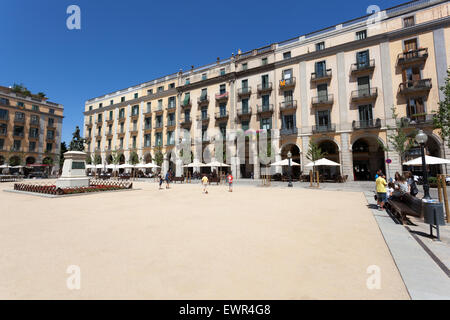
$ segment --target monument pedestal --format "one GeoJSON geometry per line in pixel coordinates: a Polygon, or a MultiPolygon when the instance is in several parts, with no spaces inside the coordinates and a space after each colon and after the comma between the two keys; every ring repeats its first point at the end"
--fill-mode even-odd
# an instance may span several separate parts
{"type": "Polygon", "coordinates": [[[89,186],[90,178],[86,176],[86,166],[85,161],[86,157],[86,153],[78,151],[69,151],[64,154],[64,158],[65,158],[61,177],[56,181],[56,187],[59,188],[85,187],[89,186]]]}

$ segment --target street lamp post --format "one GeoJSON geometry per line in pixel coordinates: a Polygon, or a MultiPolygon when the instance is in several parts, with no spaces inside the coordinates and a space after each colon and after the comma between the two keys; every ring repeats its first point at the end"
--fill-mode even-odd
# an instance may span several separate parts
{"type": "Polygon", "coordinates": [[[428,175],[426,166],[425,153],[425,145],[428,139],[428,136],[422,131],[424,130],[419,130],[419,132],[416,136],[415,138],[416,142],[420,145],[421,151],[422,162],[423,180],[424,180],[423,184],[424,194],[424,198],[422,199],[427,199],[427,200],[431,199],[429,191],[430,188],[428,180],[428,175]]]}
{"type": "Polygon", "coordinates": [[[289,162],[289,180],[288,187],[293,187],[292,180],[292,166],[291,164],[292,154],[290,150],[287,155],[289,162]]]}

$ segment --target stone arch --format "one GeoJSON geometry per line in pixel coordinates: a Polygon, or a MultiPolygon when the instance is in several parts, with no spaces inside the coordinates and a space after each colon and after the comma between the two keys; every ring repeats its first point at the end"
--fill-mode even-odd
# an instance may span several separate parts
{"type": "Polygon", "coordinates": [[[0,165],[4,165],[5,164],[5,160],[4,156],[1,156],[0,154],[0,165]]]}
{"type": "Polygon", "coordinates": [[[385,155],[383,145],[380,144],[380,140],[374,135],[363,135],[352,140],[351,151],[352,149],[353,169],[354,179],[357,181],[370,181],[374,180],[377,170],[381,169],[385,173],[385,155]]]}
{"type": "Polygon", "coordinates": [[[152,163],[153,159],[153,158],[150,152],[148,152],[144,155],[143,160],[143,161],[145,164],[152,163]]]}
{"type": "Polygon", "coordinates": [[[318,145],[319,145],[324,142],[329,141],[333,142],[336,146],[337,147],[337,151],[338,153],[341,152],[341,148],[340,145],[335,138],[329,137],[320,137],[316,138],[312,141],[315,143],[318,145]]]}
{"type": "MultiPolygon", "coordinates": [[[[295,143],[286,143],[281,146],[280,151],[281,159],[283,160],[288,159],[287,155],[289,151],[292,153],[292,161],[301,164],[301,148],[295,143]]],[[[294,166],[290,169],[292,169],[292,174],[293,178],[297,179],[300,177],[301,171],[301,167],[295,166],[294,166]]],[[[288,167],[284,167],[282,168],[283,174],[289,174],[289,169],[288,167]]]]}
{"type": "MultiPolygon", "coordinates": [[[[314,142],[322,149],[322,151],[328,153],[323,157],[329,160],[333,161],[337,163],[341,163],[340,158],[340,147],[336,140],[332,138],[327,137],[323,137],[315,140],[314,142]]],[[[333,179],[340,174],[340,167],[319,167],[319,173],[326,179],[333,179]]]]}
{"type": "Polygon", "coordinates": [[[10,157],[8,162],[9,166],[16,166],[21,165],[22,161],[22,160],[19,156],[15,155],[10,157]]]}
{"type": "Polygon", "coordinates": [[[31,165],[36,163],[36,161],[35,157],[31,156],[27,157],[25,162],[26,164],[27,165],[31,165]]]}

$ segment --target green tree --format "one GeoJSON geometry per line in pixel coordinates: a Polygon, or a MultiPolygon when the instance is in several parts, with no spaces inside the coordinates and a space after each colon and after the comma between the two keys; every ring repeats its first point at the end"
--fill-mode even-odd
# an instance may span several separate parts
{"type": "Polygon", "coordinates": [[[90,154],[89,153],[86,157],[86,164],[92,164],[93,162],[92,158],[90,154]]]}
{"type": "MultiPolygon", "coordinates": [[[[306,156],[306,158],[312,162],[314,162],[323,158],[327,155],[327,152],[323,152],[319,145],[315,143],[312,141],[310,141],[309,144],[308,150],[306,156]]],[[[313,178],[316,179],[316,167],[314,164],[313,169],[313,178]]]]}
{"type": "Polygon", "coordinates": [[[102,163],[102,159],[100,155],[96,154],[94,157],[94,164],[97,165],[101,164],[102,163]]]}
{"type": "Polygon", "coordinates": [[[396,126],[392,127],[388,126],[388,132],[389,132],[387,137],[392,149],[387,146],[380,145],[384,150],[389,152],[394,151],[400,156],[401,163],[403,163],[406,155],[406,152],[412,148],[415,144],[414,138],[416,134],[416,129],[408,133],[407,130],[410,126],[406,122],[401,119],[399,119],[396,107],[392,106],[391,110],[392,110],[393,119],[395,122],[396,126]]]}
{"type": "Polygon", "coordinates": [[[161,147],[157,147],[156,150],[154,158],[155,161],[158,166],[161,166],[163,162],[164,158],[164,156],[161,150],[161,147]]]}
{"type": "Polygon", "coordinates": [[[445,141],[450,149],[450,68],[447,71],[447,77],[444,86],[439,89],[444,93],[445,99],[439,102],[439,107],[438,111],[434,115],[434,127],[440,130],[440,135],[445,144],[445,141]]]}
{"type": "Polygon", "coordinates": [[[130,158],[129,163],[133,165],[135,165],[139,163],[139,157],[137,153],[136,152],[132,152],[130,155],[130,158]]]}

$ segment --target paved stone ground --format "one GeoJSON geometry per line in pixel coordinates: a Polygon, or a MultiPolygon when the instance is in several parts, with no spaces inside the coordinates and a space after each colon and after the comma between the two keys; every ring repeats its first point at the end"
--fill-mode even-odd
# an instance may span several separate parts
{"type": "Polygon", "coordinates": [[[118,193],[91,194],[84,196],[52,199],[2,192],[3,188],[11,188],[12,184],[0,184],[0,299],[7,299],[239,299],[410,299],[408,292],[365,197],[362,193],[302,189],[245,187],[237,183],[234,193],[227,192],[225,186],[211,186],[209,195],[202,194],[199,185],[175,185],[169,190],[157,191],[157,183],[136,182],[137,191],[118,193]],[[71,265],[81,266],[81,291],[71,291],[66,288],[67,268],[71,265]],[[367,267],[376,265],[381,272],[381,289],[369,291],[367,267]]]}

